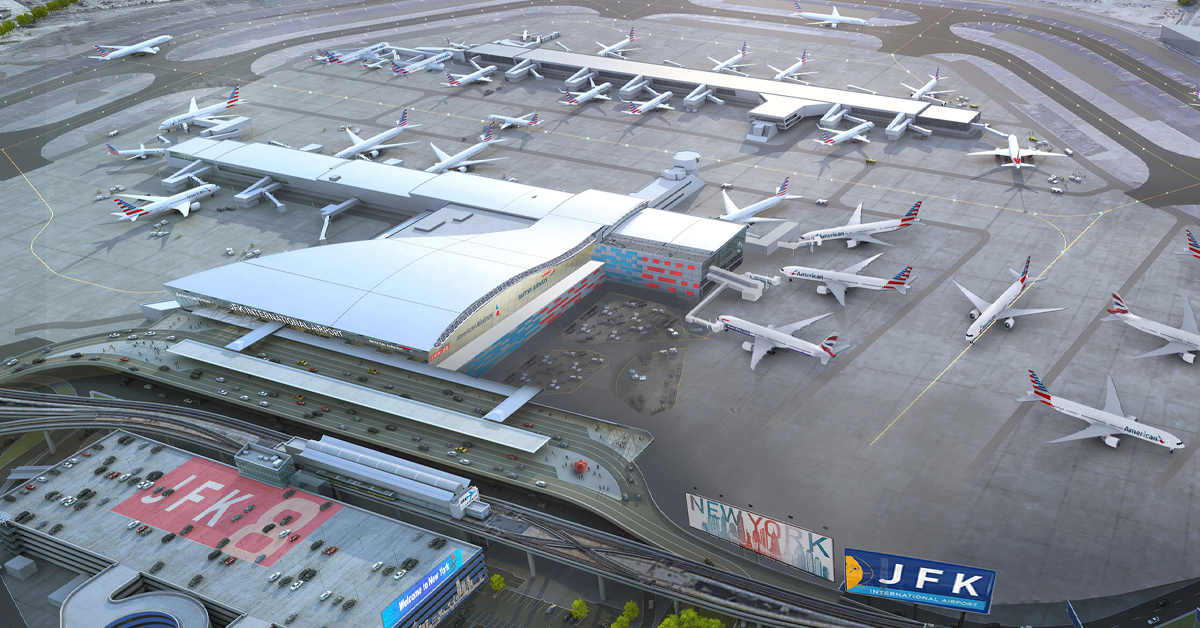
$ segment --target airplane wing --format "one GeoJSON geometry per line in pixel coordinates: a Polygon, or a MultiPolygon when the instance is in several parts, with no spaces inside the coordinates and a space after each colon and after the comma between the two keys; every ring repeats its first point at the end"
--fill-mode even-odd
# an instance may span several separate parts
{"type": "Polygon", "coordinates": [[[766,353],[775,347],[772,342],[760,336],[756,336],[752,347],[751,364],[751,370],[754,370],[757,364],[766,353]]]}
{"type": "Polygon", "coordinates": [[[431,142],[430,144],[431,148],[435,154],[439,162],[443,162],[449,159],[451,155],[449,155],[437,147],[431,142]]]}
{"type": "Polygon", "coordinates": [[[172,207],[178,211],[185,217],[187,217],[190,210],[191,201],[184,200],[172,207]]]}
{"type": "Polygon", "coordinates": [[[115,196],[140,200],[150,202],[155,202],[163,200],[168,197],[145,195],[141,195],[120,193],[115,196]]]}
{"type": "Polygon", "coordinates": [[[872,262],[884,254],[880,253],[863,261],[846,268],[840,272],[851,274],[858,274],[868,266],[872,262]]]}
{"type": "Polygon", "coordinates": [[[1104,425],[1094,424],[1085,429],[1065,437],[1050,441],[1048,443],[1057,443],[1090,438],[1097,438],[1117,434],[1121,431],[1104,425]]]}
{"type": "Polygon", "coordinates": [[[871,139],[870,141],[866,136],[859,134],[850,138],[857,141],[865,143],[871,143],[871,139]]]}
{"type": "Polygon", "coordinates": [[[1058,308],[1023,309],[1013,308],[1008,309],[1004,312],[1004,316],[1010,317],[1014,317],[1059,311],[1068,309],[1064,307],[1058,308]]]}
{"type": "Polygon", "coordinates": [[[967,156],[987,156],[991,155],[1000,156],[1008,156],[1008,149],[996,149],[998,150],[976,152],[968,153],[967,156]]]}
{"type": "Polygon", "coordinates": [[[845,306],[845,297],[846,285],[839,282],[831,281],[826,281],[825,283],[828,289],[837,299],[842,306],[845,306]]]}
{"type": "Polygon", "coordinates": [[[791,324],[777,328],[778,331],[789,335],[795,332],[803,329],[809,325],[828,316],[832,315],[832,313],[826,313],[826,314],[818,316],[791,324]]]}
{"type": "Polygon", "coordinates": [[[863,234],[865,235],[856,235],[848,238],[859,242],[865,242],[879,245],[884,246],[893,247],[894,245],[878,240],[871,236],[863,234]]]}
{"type": "Polygon", "coordinates": [[[733,214],[741,210],[732,201],[724,190],[722,190],[722,195],[724,202],[726,215],[733,214]]]}
{"type": "Polygon", "coordinates": [[[987,309],[991,304],[987,302],[964,287],[955,280],[951,280],[967,298],[971,301],[975,308],[981,312],[987,309]]]}
{"type": "Polygon", "coordinates": [[[1179,342],[1169,342],[1168,344],[1158,349],[1137,356],[1133,359],[1141,359],[1145,358],[1179,354],[1197,350],[1190,345],[1179,342]]]}
{"type": "Polygon", "coordinates": [[[193,113],[197,111],[198,107],[196,103],[196,98],[194,97],[190,100],[189,113],[193,113]]]}
{"type": "Polygon", "coordinates": [[[418,143],[417,140],[413,142],[407,142],[391,144],[383,144],[375,146],[372,150],[376,150],[392,148],[418,143]]]}
{"type": "Polygon", "coordinates": [[[1190,333],[1200,335],[1200,329],[1198,329],[1195,317],[1187,295],[1183,296],[1184,304],[1184,315],[1181,327],[1181,329],[1190,333]]]}
{"type": "Polygon", "coordinates": [[[361,143],[364,141],[348,127],[345,130],[351,141],[352,145],[356,145],[361,143]]]}
{"type": "Polygon", "coordinates": [[[1114,384],[1111,375],[1106,375],[1107,379],[1107,388],[1105,404],[1102,411],[1119,416],[1125,416],[1114,384]]]}
{"type": "Polygon", "coordinates": [[[805,25],[819,25],[829,24],[833,24],[837,23],[831,20],[823,20],[825,21],[821,21],[811,22],[805,25]]]}
{"type": "Polygon", "coordinates": [[[506,159],[509,157],[501,157],[499,158],[493,158],[478,160],[469,160],[461,162],[457,167],[464,167],[506,159]]]}
{"type": "Polygon", "coordinates": [[[861,216],[863,205],[863,203],[859,203],[854,212],[850,220],[847,224],[847,226],[853,226],[861,224],[861,216]]]}
{"type": "MultiPolygon", "coordinates": [[[[1019,156],[1023,158],[1033,156],[1066,156],[1065,154],[1034,150],[1026,149],[1019,149],[1019,156]]],[[[1006,150],[1004,154],[1008,154],[1006,150]]]]}

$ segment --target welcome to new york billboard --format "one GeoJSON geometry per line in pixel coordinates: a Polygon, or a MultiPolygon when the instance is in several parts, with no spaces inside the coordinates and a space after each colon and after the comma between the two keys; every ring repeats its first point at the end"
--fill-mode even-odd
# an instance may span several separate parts
{"type": "Polygon", "coordinates": [[[834,577],[834,539],[720,502],[688,493],[687,497],[689,525],[694,528],[760,554],[832,581],[834,577]]]}
{"type": "Polygon", "coordinates": [[[846,548],[845,555],[846,593],[855,593],[901,601],[985,614],[989,613],[996,572],[988,570],[907,557],[846,548]]]}

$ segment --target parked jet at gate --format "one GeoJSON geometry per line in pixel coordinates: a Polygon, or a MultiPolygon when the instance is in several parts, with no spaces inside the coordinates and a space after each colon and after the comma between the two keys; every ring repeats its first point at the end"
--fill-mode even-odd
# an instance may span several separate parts
{"type": "Polygon", "coordinates": [[[827,24],[832,28],[836,29],[839,24],[847,24],[863,26],[869,26],[869,21],[862,19],[849,17],[840,15],[836,7],[831,7],[832,14],[825,14],[806,12],[798,5],[798,0],[794,0],[793,3],[798,15],[803,18],[817,21],[807,25],[818,25],[827,24]]]}
{"type": "Polygon", "coordinates": [[[832,293],[841,305],[845,306],[845,293],[847,288],[863,288],[873,290],[894,290],[902,294],[906,294],[907,289],[911,287],[907,282],[912,270],[911,266],[905,268],[890,280],[872,277],[863,277],[858,274],[884,253],[880,253],[868,259],[851,266],[841,271],[834,271],[798,266],[788,266],[780,269],[790,280],[797,278],[825,283],[817,288],[818,295],[832,293]]]}
{"type": "Polygon", "coordinates": [[[818,345],[793,337],[792,333],[802,330],[809,325],[832,314],[828,313],[813,318],[776,328],[772,325],[764,326],[731,316],[719,316],[714,331],[732,331],[752,337],[752,341],[743,342],[742,348],[751,352],[751,371],[755,368],[764,355],[774,354],[775,349],[784,348],[810,357],[819,358],[823,366],[849,345],[836,347],[838,333],[832,334],[818,345]]]}
{"type": "Polygon", "coordinates": [[[726,213],[718,218],[726,221],[743,223],[764,222],[775,221],[767,219],[756,219],[758,214],[774,207],[783,201],[802,198],[802,196],[786,194],[790,178],[788,176],[777,190],[775,195],[743,208],[738,208],[730,198],[725,190],[721,191],[725,206],[726,213]]]}
{"type": "Polygon", "coordinates": [[[537,125],[541,122],[536,111],[516,118],[492,114],[487,117],[488,122],[497,122],[501,123],[500,131],[514,126],[533,127],[537,125]]]}
{"type": "Polygon", "coordinates": [[[844,131],[839,131],[819,127],[822,133],[822,139],[814,139],[815,142],[828,146],[835,146],[849,140],[859,141],[865,143],[870,143],[870,139],[863,134],[874,127],[874,123],[869,121],[860,121],[861,123],[851,129],[844,131]],[[828,133],[835,133],[832,137],[828,133]]]}
{"type": "Polygon", "coordinates": [[[656,109],[675,110],[667,102],[674,94],[670,91],[659,93],[647,87],[646,89],[655,96],[647,101],[623,101],[630,104],[628,115],[641,115],[646,112],[656,109]]]}
{"type": "Polygon", "coordinates": [[[421,125],[407,125],[407,109],[405,109],[396,127],[384,131],[368,139],[364,140],[356,134],[349,128],[345,129],[353,145],[335,154],[335,158],[350,159],[357,157],[367,160],[374,159],[385,149],[397,147],[417,142],[410,142],[391,144],[384,143],[402,134],[405,129],[421,125]]]}
{"type": "Polygon", "coordinates": [[[1191,255],[1200,260],[1200,244],[1190,230],[1184,230],[1188,241],[1188,251],[1177,251],[1176,254],[1183,255],[1191,255]]]}
{"type": "Polygon", "coordinates": [[[138,159],[145,159],[150,156],[161,156],[165,154],[166,148],[149,149],[145,148],[144,144],[140,143],[139,149],[121,150],[116,149],[110,144],[106,144],[108,154],[115,156],[122,156],[127,158],[127,160],[138,159]]]}
{"type": "Polygon", "coordinates": [[[965,335],[966,340],[972,343],[993,323],[1003,317],[1005,329],[1012,329],[1015,325],[1015,317],[1065,310],[1066,308],[1020,309],[1010,307],[1033,282],[1045,280],[1045,277],[1032,278],[1028,276],[1030,261],[1028,256],[1023,271],[1019,274],[1014,270],[1009,270],[1017,279],[994,303],[988,303],[961,285],[956,280],[952,280],[959,289],[971,302],[975,308],[967,314],[974,322],[970,325],[965,335]]]}
{"type": "Polygon", "coordinates": [[[1107,375],[1107,390],[1104,408],[1098,410],[1075,402],[1051,395],[1033,370],[1028,370],[1033,388],[1017,402],[1039,401],[1052,407],[1057,412],[1089,422],[1089,427],[1071,435],[1047,442],[1058,443],[1096,437],[1109,447],[1116,448],[1120,443],[1118,436],[1125,434],[1168,448],[1171,453],[1184,447],[1183,441],[1163,430],[1139,423],[1136,417],[1124,413],[1111,375],[1107,375]]]}
{"type": "Polygon", "coordinates": [[[478,164],[506,159],[507,157],[472,160],[471,158],[487,149],[490,145],[506,140],[493,138],[493,125],[489,124],[488,130],[482,141],[454,155],[450,155],[439,149],[431,142],[430,145],[439,160],[436,164],[427,169],[426,172],[437,174],[452,170],[459,170],[465,172],[468,167],[478,164]]]}
{"type": "Polygon", "coordinates": [[[1057,153],[1041,151],[1033,149],[1020,149],[1016,135],[1006,134],[992,129],[985,125],[984,129],[994,134],[1007,139],[1008,144],[1007,148],[969,153],[966,156],[976,156],[991,155],[1008,157],[1009,162],[1003,163],[1001,167],[1013,167],[1018,170],[1024,167],[1036,167],[1032,161],[1023,161],[1029,157],[1061,157],[1067,155],[1057,153]]]}
{"type": "Polygon", "coordinates": [[[610,46],[606,46],[597,41],[596,44],[603,48],[597,54],[597,56],[612,56],[624,59],[624,53],[639,50],[638,48],[627,49],[626,47],[636,39],[634,35],[634,29],[632,26],[629,37],[618,42],[610,46]]]}
{"type": "Polygon", "coordinates": [[[864,242],[888,246],[894,246],[872,237],[879,234],[898,230],[911,225],[921,225],[918,214],[922,202],[918,201],[902,218],[881,221],[863,224],[861,221],[862,203],[859,204],[847,225],[840,227],[811,231],[804,234],[795,242],[799,245],[820,246],[825,240],[842,239],[847,240],[847,248],[854,248],[860,243],[864,242]]]}
{"type": "Polygon", "coordinates": [[[181,127],[186,134],[189,130],[189,123],[194,123],[198,121],[211,121],[225,116],[213,115],[218,112],[246,102],[239,99],[240,85],[236,85],[227,101],[201,109],[197,107],[195,96],[191,100],[188,113],[166,119],[160,125],[159,130],[169,131],[176,126],[181,127]]]}
{"type": "Polygon", "coordinates": [[[743,76],[748,76],[739,70],[739,68],[754,65],[753,63],[743,64],[737,63],[744,59],[749,53],[747,50],[747,44],[744,42],[740,51],[732,57],[724,61],[719,61],[711,57],[707,57],[716,64],[711,71],[716,72],[726,71],[743,76]]]}
{"type": "Polygon", "coordinates": [[[109,61],[136,54],[156,54],[161,50],[158,46],[172,40],[172,36],[167,35],[163,35],[138,43],[128,46],[116,46],[112,45],[104,46],[98,45],[94,46],[99,55],[88,58],[109,61]]]}
{"type": "Polygon", "coordinates": [[[579,106],[591,100],[596,99],[608,101],[611,98],[604,93],[613,86],[611,83],[606,82],[597,86],[593,80],[589,79],[592,87],[588,91],[574,95],[567,91],[563,90],[566,99],[562,101],[557,101],[561,104],[565,104],[573,106],[579,106]]]}
{"type": "Polygon", "coordinates": [[[931,75],[931,80],[919,88],[914,88],[903,83],[900,84],[910,90],[911,90],[910,99],[915,100],[927,99],[941,103],[945,105],[946,101],[936,98],[936,95],[953,92],[954,90],[932,91],[941,80],[940,75],[940,65],[936,70],[935,75],[931,75]]]}
{"type": "Polygon", "coordinates": [[[206,195],[214,196],[220,187],[214,184],[207,183],[195,177],[191,177],[199,186],[168,197],[149,196],[121,193],[120,196],[151,202],[147,206],[137,207],[125,201],[118,199],[113,200],[122,211],[111,214],[122,220],[135,221],[140,218],[149,218],[172,210],[176,210],[186,217],[191,210],[200,209],[200,204],[196,199],[206,195]]]}
{"type": "Polygon", "coordinates": [[[467,75],[454,75],[448,72],[446,74],[449,83],[443,83],[444,86],[451,87],[457,87],[474,82],[491,82],[490,75],[495,72],[497,66],[493,65],[485,67],[479,66],[473,58],[470,62],[477,70],[467,75]]]}
{"type": "Polygon", "coordinates": [[[373,59],[378,57],[380,52],[381,53],[391,48],[387,42],[380,42],[364,48],[351,50],[339,50],[331,51],[317,50],[321,56],[310,56],[311,61],[333,64],[348,64],[369,57],[373,59]]]}
{"type": "Polygon", "coordinates": [[[394,51],[389,55],[382,55],[377,59],[370,61],[365,59],[361,62],[364,70],[370,70],[382,68],[398,58],[398,56],[394,51]]]}
{"type": "Polygon", "coordinates": [[[407,75],[422,71],[440,71],[444,70],[443,62],[449,60],[453,55],[449,52],[442,52],[429,56],[424,59],[401,65],[394,61],[391,62],[391,66],[393,75],[407,75]]]}
{"type": "Polygon", "coordinates": [[[1189,364],[1195,363],[1195,356],[1192,352],[1200,351],[1200,332],[1189,299],[1183,295],[1184,312],[1181,328],[1176,328],[1132,314],[1118,294],[1113,292],[1112,297],[1113,305],[1108,311],[1111,314],[1102,321],[1121,321],[1138,330],[1164,339],[1169,342],[1161,348],[1134,357],[1138,359],[1176,354],[1189,364]]]}
{"type": "Polygon", "coordinates": [[[813,74],[817,72],[799,72],[807,62],[807,56],[806,49],[802,52],[802,56],[793,64],[786,69],[782,70],[768,64],[769,68],[777,73],[772,80],[779,81],[783,81],[790,80],[807,84],[806,82],[795,77],[813,74]]]}

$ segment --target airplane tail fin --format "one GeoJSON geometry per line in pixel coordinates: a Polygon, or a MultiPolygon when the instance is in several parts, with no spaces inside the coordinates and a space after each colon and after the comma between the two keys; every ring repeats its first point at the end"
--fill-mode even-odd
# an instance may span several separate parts
{"type": "Polygon", "coordinates": [[[1026,283],[1028,278],[1028,274],[1031,258],[1031,256],[1027,256],[1027,259],[1023,270],[1019,278],[1020,283],[1024,286],[1026,283]]]}
{"type": "Polygon", "coordinates": [[[919,210],[923,201],[918,201],[908,212],[901,220],[899,226],[902,227],[908,226],[912,224],[920,224],[918,217],[919,210]]]}
{"type": "Polygon", "coordinates": [[[134,206],[129,203],[119,199],[114,199],[115,203],[123,211],[112,214],[114,215],[134,221],[139,217],[147,213],[144,209],[134,206]]]}
{"type": "Polygon", "coordinates": [[[1200,244],[1190,230],[1185,230],[1188,241],[1190,253],[1194,256],[1200,258],[1200,244]]]}
{"type": "Polygon", "coordinates": [[[822,128],[822,143],[827,144],[832,144],[833,140],[829,137],[826,131],[822,128]]]}
{"type": "Polygon", "coordinates": [[[390,64],[394,74],[399,74],[403,73],[403,69],[393,60],[390,64]]]}
{"type": "Polygon", "coordinates": [[[460,82],[456,79],[449,73],[447,71],[446,75],[450,86],[460,86],[460,82]]]}
{"type": "Polygon", "coordinates": [[[933,77],[935,83],[939,81],[940,81],[940,66],[938,66],[933,77]]]}
{"type": "Polygon", "coordinates": [[[482,141],[484,142],[488,142],[493,140],[493,127],[494,123],[489,123],[488,129],[482,141]]]}
{"type": "Polygon", "coordinates": [[[106,58],[110,53],[110,51],[107,51],[96,44],[94,47],[98,51],[100,58],[106,58]]]}
{"type": "Polygon", "coordinates": [[[1110,320],[1114,319],[1119,315],[1131,314],[1131,312],[1119,294],[1115,292],[1111,294],[1112,300],[1112,307],[1107,310],[1113,316],[1107,317],[1103,320],[1110,320]]]}
{"type": "Polygon", "coordinates": [[[747,42],[744,42],[740,53],[742,57],[746,56],[748,54],[747,49],[747,42]]]}
{"type": "Polygon", "coordinates": [[[534,126],[538,124],[538,115],[536,111],[535,111],[531,119],[530,120],[529,126],[534,126]]]}
{"type": "Polygon", "coordinates": [[[578,104],[579,102],[575,97],[571,95],[569,91],[565,91],[566,99],[569,104],[578,104]]]}
{"type": "Polygon", "coordinates": [[[115,148],[110,145],[112,144],[106,144],[106,146],[110,155],[119,155],[119,152],[115,148]]]}
{"type": "Polygon", "coordinates": [[[799,0],[793,0],[793,3],[795,8],[797,12],[803,12],[803,9],[799,6],[798,1],[799,0]]]}
{"type": "Polygon", "coordinates": [[[896,290],[902,294],[906,294],[907,287],[906,283],[912,271],[913,267],[909,266],[904,269],[885,284],[884,289],[896,290]]]}
{"type": "Polygon", "coordinates": [[[403,127],[407,126],[407,115],[408,109],[406,108],[402,111],[402,115],[397,125],[399,127],[403,127]]]}
{"type": "Polygon", "coordinates": [[[790,179],[790,177],[785,177],[785,179],[781,186],[777,190],[776,197],[783,197],[787,195],[787,191],[790,179]]]}
{"type": "Polygon", "coordinates": [[[339,64],[343,62],[331,52],[324,52],[325,55],[329,63],[339,64]]]}
{"type": "Polygon", "coordinates": [[[836,357],[836,342],[839,334],[835,333],[829,336],[821,343],[820,348],[825,352],[821,357],[822,364],[827,364],[830,359],[836,357]]]}
{"type": "Polygon", "coordinates": [[[240,85],[238,83],[232,91],[228,100],[227,99],[226,108],[229,108],[239,103],[239,97],[240,85]]]}
{"type": "Polygon", "coordinates": [[[634,32],[634,28],[636,27],[631,27],[631,29],[629,37],[629,41],[633,41],[635,39],[634,32]]]}
{"type": "Polygon", "coordinates": [[[633,102],[630,102],[629,105],[630,113],[633,114],[637,114],[641,113],[639,109],[636,108],[633,102]]]}
{"type": "Polygon", "coordinates": [[[1028,370],[1033,388],[1032,394],[1037,398],[1033,399],[1028,399],[1032,401],[1041,401],[1049,405],[1053,405],[1051,399],[1051,394],[1041,381],[1034,371],[1028,370]]]}

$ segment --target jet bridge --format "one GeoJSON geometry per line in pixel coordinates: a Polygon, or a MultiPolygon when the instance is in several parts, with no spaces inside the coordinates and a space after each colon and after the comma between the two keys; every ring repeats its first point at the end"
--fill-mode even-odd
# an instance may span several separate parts
{"type": "Polygon", "coordinates": [[[180,192],[188,187],[192,177],[200,178],[205,174],[213,172],[213,166],[206,164],[201,160],[197,160],[190,163],[173,174],[162,179],[162,185],[167,192],[172,194],[180,192]]]}
{"type": "Polygon", "coordinates": [[[248,209],[260,203],[264,197],[275,205],[279,212],[286,212],[286,206],[271,193],[283,188],[281,183],[274,181],[272,177],[265,176],[241,192],[234,196],[236,207],[240,209],[248,209]]]}

